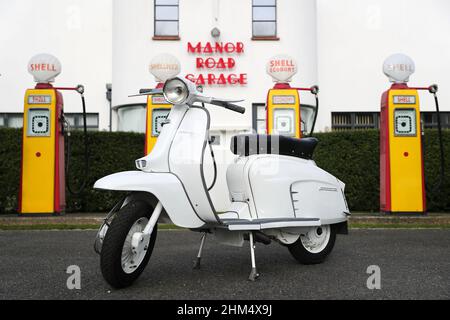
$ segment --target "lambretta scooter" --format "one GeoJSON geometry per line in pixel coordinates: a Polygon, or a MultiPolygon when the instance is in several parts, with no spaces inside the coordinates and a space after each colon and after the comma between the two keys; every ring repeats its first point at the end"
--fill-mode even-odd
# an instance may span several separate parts
{"type": "MultiPolygon", "coordinates": [[[[335,177],[318,167],[311,158],[318,141],[313,137],[300,139],[273,135],[241,134],[232,138],[231,151],[238,156],[227,169],[227,180],[231,205],[225,213],[216,212],[208,190],[204,172],[204,159],[209,140],[210,115],[204,103],[221,107],[243,114],[246,110],[230,101],[211,98],[200,93],[192,82],[179,78],[173,78],[166,81],[162,92],[165,98],[173,107],[163,126],[155,147],[150,154],[136,161],[137,171],[121,172],[104,177],[95,183],[94,188],[106,190],[129,191],[128,195],[114,207],[99,230],[94,247],[100,255],[102,275],[112,287],[121,288],[131,285],[143,271],[151,256],[157,234],[157,222],[165,217],[177,226],[202,233],[200,248],[194,267],[199,268],[207,233],[214,235],[220,243],[241,247],[247,239],[250,243],[251,269],[249,280],[253,281],[259,277],[255,262],[255,242],[267,244],[275,241],[287,247],[295,259],[304,264],[315,264],[323,262],[332,250],[338,233],[347,233],[347,219],[350,214],[344,194],[345,185],[335,177]]],[[[148,90],[142,89],[140,95],[160,94],[162,90],[148,90]]]]}

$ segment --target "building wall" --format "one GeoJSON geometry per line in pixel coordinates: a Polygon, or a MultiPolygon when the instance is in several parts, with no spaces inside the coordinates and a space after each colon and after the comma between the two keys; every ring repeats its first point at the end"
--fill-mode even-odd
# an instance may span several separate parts
{"type": "MultiPolygon", "coordinates": [[[[0,93],[2,97],[0,101],[0,112],[23,112],[23,99],[26,88],[34,87],[33,77],[27,72],[27,63],[33,55],[44,52],[53,54],[62,62],[62,73],[56,80],[55,85],[62,86],[70,86],[80,84],[84,84],[86,88],[87,112],[99,112],[100,129],[108,129],[109,121],[109,105],[105,97],[106,83],[111,83],[112,79],[112,2],[108,0],[69,0],[65,1],[53,0],[17,0],[13,1],[5,0],[0,0],[0,71],[0,93]]],[[[80,100],[77,94],[69,93],[64,93],[65,107],[65,112],[82,112],[80,100]]]]}
{"type": "Polygon", "coordinates": [[[113,45],[113,102],[114,106],[139,102],[145,103],[145,98],[128,98],[128,96],[142,88],[155,86],[155,81],[148,71],[149,61],[158,53],[171,53],[181,61],[182,75],[200,72],[196,69],[195,56],[187,52],[187,42],[215,42],[210,33],[215,26],[221,30],[220,42],[244,42],[245,52],[241,55],[232,55],[237,63],[233,73],[248,73],[248,86],[205,87],[205,93],[218,97],[246,99],[243,104],[247,109],[246,115],[242,115],[216,108],[210,107],[214,112],[212,119],[212,128],[251,128],[251,103],[265,103],[267,91],[274,84],[265,71],[266,63],[272,55],[283,53],[294,56],[299,64],[299,72],[294,78],[293,84],[309,86],[317,83],[316,20],[316,8],[314,0],[279,0],[277,11],[278,21],[277,30],[280,41],[252,41],[252,0],[180,0],[179,5],[180,22],[179,26],[180,34],[180,41],[153,41],[153,1],[147,0],[114,0],[113,29],[114,38],[113,45]],[[217,13],[218,20],[213,19],[217,13]]]}
{"type": "MultiPolygon", "coordinates": [[[[321,89],[321,111],[318,118],[318,128],[323,129],[330,128],[332,111],[379,111],[382,92],[389,88],[390,84],[382,72],[382,65],[385,58],[393,53],[402,52],[412,57],[416,64],[416,73],[411,77],[410,84],[414,86],[427,86],[433,83],[438,83],[441,89],[439,94],[442,111],[450,111],[450,79],[448,75],[450,68],[450,2],[446,0],[433,0],[427,1],[410,0],[317,0],[318,20],[318,76],[321,89]]],[[[421,93],[421,107],[423,111],[434,111],[434,101],[429,93],[421,93]]]]}

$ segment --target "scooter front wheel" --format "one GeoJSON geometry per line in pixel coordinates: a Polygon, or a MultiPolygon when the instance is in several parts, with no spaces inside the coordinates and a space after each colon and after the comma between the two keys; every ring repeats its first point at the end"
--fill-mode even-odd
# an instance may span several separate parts
{"type": "Polygon", "coordinates": [[[314,227],[304,234],[300,235],[299,239],[292,244],[288,245],[288,248],[293,257],[302,264],[318,264],[323,262],[331,252],[334,246],[336,237],[336,228],[332,225],[325,225],[327,226],[314,227]]]}
{"type": "Polygon", "coordinates": [[[157,225],[155,225],[151,236],[143,251],[136,254],[133,253],[131,243],[134,233],[143,231],[150,218],[152,211],[152,207],[144,201],[136,200],[132,200],[127,205],[120,209],[111,223],[105,236],[100,256],[100,264],[103,277],[113,288],[122,288],[130,286],[140,275],[147,265],[152,253],[156,239],[157,233],[157,225]]]}

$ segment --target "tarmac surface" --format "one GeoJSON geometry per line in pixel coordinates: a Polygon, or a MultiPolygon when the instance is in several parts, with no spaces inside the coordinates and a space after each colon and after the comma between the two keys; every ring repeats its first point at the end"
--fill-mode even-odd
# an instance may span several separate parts
{"type": "Polygon", "coordinates": [[[120,290],[113,290],[104,282],[99,267],[99,257],[93,250],[94,231],[0,231],[0,299],[199,299],[203,300],[214,299],[393,299],[450,299],[450,230],[376,230],[351,230],[349,236],[338,236],[334,250],[325,263],[311,266],[300,265],[293,259],[287,249],[276,243],[266,246],[257,243],[256,260],[261,277],[255,282],[246,281],[250,271],[250,254],[247,242],[243,248],[234,248],[221,245],[212,237],[207,240],[201,270],[192,270],[192,263],[198,251],[200,235],[189,231],[159,231],[153,254],[145,271],[132,287],[120,290]],[[69,290],[66,284],[68,277],[67,268],[72,265],[80,266],[81,273],[81,290],[69,290]],[[367,288],[368,273],[367,268],[373,265],[379,266],[381,271],[381,290],[371,290],[367,288]]]}

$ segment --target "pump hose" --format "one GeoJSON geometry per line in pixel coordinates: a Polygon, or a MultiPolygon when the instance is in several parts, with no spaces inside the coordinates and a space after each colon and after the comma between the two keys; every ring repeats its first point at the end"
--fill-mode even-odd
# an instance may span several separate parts
{"type": "Polygon", "coordinates": [[[317,120],[319,109],[319,101],[318,94],[315,94],[316,106],[316,110],[312,126],[311,131],[309,136],[311,136],[312,137],[313,135],[317,120]]]}
{"type": "Polygon", "coordinates": [[[438,136],[439,140],[440,154],[440,176],[438,181],[430,190],[429,185],[425,187],[428,189],[433,193],[440,191],[438,192],[440,192],[445,179],[445,162],[444,145],[442,135],[442,130],[440,113],[439,104],[438,98],[436,93],[435,92],[433,93],[435,102],[437,117],[438,136]]]}
{"type": "Polygon", "coordinates": [[[66,142],[67,140],[67,149],[66,166],[65,171],[66,169],[67,188],[71,194],[76,195],[80,195],[84,190],[87,184],[88,175],[89,169],[89,154],[87,129],[86,112],[86,108],[85,99],[83,94],[81,94],[82,105],[83,111],[83,125],[84,147],[84,168],[83,181],[78,190],[74,190],[71,185],[70,180],[69,167],[70,169],[70,135],[67,135],[66,142]]]}

